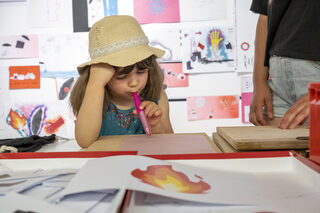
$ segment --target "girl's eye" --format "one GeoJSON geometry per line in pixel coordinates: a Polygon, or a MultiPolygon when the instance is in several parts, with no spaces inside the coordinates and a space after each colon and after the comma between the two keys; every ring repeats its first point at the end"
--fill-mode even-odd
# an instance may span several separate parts
{"type": "Polygon", "coordinates": [[[125,74],[119,74],[121,75],[117,75],[117,78],[118,80],[125,79],[127,75],[125,74]]]}
{"type": "Polygon", "coordinates": [[[137,72],[138,74],[142,74],[149,71],[147,70],[149,69],[145,69],[141,70],[138,70],[137,72]]]}

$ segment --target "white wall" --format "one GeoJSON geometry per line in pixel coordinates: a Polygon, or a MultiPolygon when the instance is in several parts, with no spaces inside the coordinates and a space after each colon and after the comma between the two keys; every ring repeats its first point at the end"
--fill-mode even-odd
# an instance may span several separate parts
{"type": "MultiPolygon", "coordinates": [[[[48,26],[50,27],[34,27],[29,21],[30,13],[28,16],[28,5],[29,1],[22,3],[0,3],[0,35],[35,34],[58,33],[73,33],[72,18],[72,0],[63,0],[65,11],[69,11],[63,23],[58,27],[48,26]]],[[[240,86],[240,76],[247,73],[230,72],[228,73],[220,73],[189,75],[189,87],[177,88],[167,88],[168,97],[183,98],[190,96],[206,96],[229,95],[241,95],[240,86]]],[[[170,114],[172,125],[176,133],[193,132],[206,132],[210,137],[215,130],[217,126],[235,126],[244,125],[241,121],[241,100],[239,100],[239,118],[235,119],[216,119],[197,121],[187,121],[187,107],[186,102],[170,102],[170,114]]],[[[56,95],[47,95],[51,90],[55,89],[55,83],[53,79],[41,79],[41,89],[15,90],[9,91],[9,94],[5,94],[0,88],[0,103],[20,101],[25,100],[26,97],[36,100],[56,100],[56,95]]],[[[4,67],[12,65],[38,65],[39,59],[15,59],[6,60],[0,59],[0,67],[4,67]]],[[[235,5],[233,0],[228,0],[228,9],[230,12],[228,15],[228,20],[220,22],[235,25],[235,5]]],[[[119,13],[128,13],[132,8],[132,0],[119,0],[120,4],[125,3],[126,7],[119,7],[119,13]]],[[[241,8],[249,14],[249,9],[251,0],[237,0],[243,4],[241,8]]],[[[0,73],[0,85],[8,86],[8,79],[6,73],[0,73]]],[[[0,129],[0,139],[6,136],[4,129],[0,129]]],[[[33,0],[33,4],[41,4],[46,1],[40,0],[33,0]]],[[[252,37],[253,30],[248,32],[248,36],[252,37]]],[[[185,26],[193,23],[181,23],[185,26]]],[[[39,12],[38,17],[43,13],[39,12]]],[[[4,70],[0,68],[0,72],[4,70]]],[[[4,119],[3,115],[0,119],[4,119]]]]}

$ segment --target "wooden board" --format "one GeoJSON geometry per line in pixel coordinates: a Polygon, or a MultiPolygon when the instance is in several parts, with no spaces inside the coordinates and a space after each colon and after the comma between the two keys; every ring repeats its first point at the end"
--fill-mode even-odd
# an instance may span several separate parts
{"type": "Polygon", "coordinates": [[[223,153],[230,153],[239,152],[235,149],[225,140],[217,133],[213,133],[212,137],[213,139],[213,141],[223,153]]]}
{"type": "Polygon", "coordinates": [[[309,129],[305,126],[300,126],[295,129],[289,130],[290,129],[282,130],[277,127],[273,126],[238,126],[236,127],[217,127],[217,133],[232,146],[235,150],[255,150],[294,149],[308,149],[309,145],[309,140],[300,140],[296,137],[309,137],[309,129]]]}
{"type": "MultiPolygon", "coordinates": [[[[213,141],[217,146],[223,153],[227,153],[244,152],[267,151],[275,151],[273,150],[244,150],[240,151],[235,149],[225,140],[217,133],[214,132],[212,135],[213,141]]],[[[301,155],[305,157],[309,157],[309,149],[294,149],[294,151],[301,155]]],[[[289,149],[285,151],[289,151],[293,149],[289,149]]]]}

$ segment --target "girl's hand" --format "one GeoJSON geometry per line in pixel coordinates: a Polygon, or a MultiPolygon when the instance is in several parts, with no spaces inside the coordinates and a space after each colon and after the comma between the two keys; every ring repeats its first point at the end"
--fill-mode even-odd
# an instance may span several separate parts
{"type": "Polygon", "coordinates": [[[101,63],[97,64],[92,64],[90,68],[90,77],[89,82],[93,82],[95,85],[99,85],[103,87],[105,87],[109,81],[110,81],[113,76],[115,72],[115,69],[111,66],[108,64],[104,63],[101,63]]]}
{"type": "MultiPolygon", "coordinates": [[[[144,109],[145,113],[146,116],[148,120],[151,127],[155,126],[160,120],[163,113],[159,106],[155,103],[150,101],[143,101],[140,106],[140,109],[144,109]]],[[[137,112],[138,111],[134,110],[134,114],[137,114],[137,112]]]]}

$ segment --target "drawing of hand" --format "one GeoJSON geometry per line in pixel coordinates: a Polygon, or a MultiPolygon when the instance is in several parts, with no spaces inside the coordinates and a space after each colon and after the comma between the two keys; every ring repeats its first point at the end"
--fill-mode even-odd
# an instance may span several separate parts
{"type": "Polygon", "coordinates": [[[219,43],[221,42],[222,38],[221,36],[220,38],[220,32],[218,31],[214,31],[210,33],[211,45],[211,49],[214,50],[214,46],[215,46],[217,51],[219,51],[219,43]]]}

